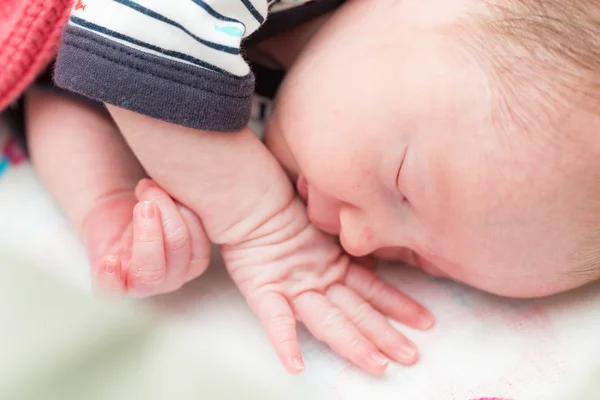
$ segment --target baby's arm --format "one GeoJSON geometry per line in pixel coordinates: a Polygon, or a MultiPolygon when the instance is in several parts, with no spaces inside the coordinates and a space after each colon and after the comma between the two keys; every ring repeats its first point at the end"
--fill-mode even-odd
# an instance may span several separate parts
{"type": "Polygon", "coordinates": [[[87,251],[91,267],[92,282],[97,291],[144,296],[171,291],[201,274],[207,267],[210,255],[210,245],[197,216],[172,201],[170,197],[146,180],[138,183],[146,174],[108,114],[89,104],[60,94],[33,88],[26,95],[26,124],[29,153],[40,179],[51,193],[80,237],[87,251]],[[142,209],[149,206],[156,211],[154,218],[143,218],[142,209]]]}
{"type": "Polygon", "coordinates": [[[354,271],[365,270],[350,260],[333,239],[319,232],[309,224],[302,204],[294,195],[291,184],[274,158],[246,126],[254,80],[240,53],[240,40],[258,28],[267,15],[267,1],[251,0],[240,2],[192,2],[180,0],[154,2],[139,0],[134,8],[124,2],[90,2],[85,10],[75,10],[65,33],[56,68],[56,81],[60,86],[108,103],[112,115],[147,172],[177,200],[186,205],[200,216],[210,239],[221,246],[229,271],[268,331],[281,359],[288,370],[294,372],[299,370],[300,351],[294,327],[296,317],[300,317],[318,338],[324,340],[341,354],[372,373],[383,372],[387,359],[378,349],[394,359],[406,363],[416,361],[416,352],[407,355],[399,351],[408,341],[388,325],[376,308],[413,326],[425,328],[431,325],[431,317],[419,306],[367,273],[366,280],[357,280],[388,294],[389,304],[367,297],[373,307],[352,294],[371,295],[356,283],[354,271]],[[356,315],[336,305],[339,300],[346,307],[353,303],[362,314],[356,315]],[[397,308],[389,307],[396,301],[397,308]]]}
{"type": "MultiPolygon", "coordinates": [[[[269,3],[265,0],[231,1],[227,0],[203,1],[175,0],[164,2],[139,0],[134,2],[91,1],[84,7],[74,7],[56,62],[55,79],[58,86],[112,105],[110,109],[143,165],[154,178],[179,200],[187,204],[194,204],[196,211],[215,206],[227,211],[216,216],[212,213],[201,213],[208,232],[236,223],[228,214],[232,207],[240,207],[236,199],[225,195],[210,201],[206,200],[205,182],[210,182],[213,193],[229,193],[234,175],[240,193],[251,193],[247,186],[262,194],[271,188],[257,185],[255,171],[269,183],[277,179],[273,176],[262,176],[278,170],[274,158],[259,156],[269,153],[246,127],[249,118],[255,79],[242,56],[241,41],[257,30],[267,17],[269,3]],[[255,162],[253,171],[235,171],[240,165],[245,168],[255,162]],[[225,156],[218,165],[214,160],[225,156]],[[169,175],[167,180],[160,177],[165,173],[169,175]],[[131,118],[120,118],[128,113],[131,118]],[[203,177],[196,176],[201,170],[203,177]]],[[[265,198],[275,203],[264,209],[277,210],[293,194],[289,189],[286,193],[275,193],[265,198]]],[[[244,201],[248,209],[238,210],[238,215],[249,215],[259,200],[248,198],[244,201]]]]}
{"type": "Polygon", "coordinates": [[[127,141],[150,176],[177,200],[188,206],[200,216],[210,239],[217,244],[233,244],[250,236],[254,230],[289,206],[295,197],[292,187],[279,164],[257,137],[247,127],[236,133],[202,131],[167,123],[108,105],[109,109],[127,141]]]}

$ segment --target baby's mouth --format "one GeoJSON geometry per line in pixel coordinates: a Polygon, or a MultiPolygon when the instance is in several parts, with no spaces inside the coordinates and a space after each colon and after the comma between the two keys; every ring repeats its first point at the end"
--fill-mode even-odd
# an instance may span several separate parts
{"type": "Polygon", "coordinates": [[[388,260],[396,261],[400,261],[410,266],[419,267],[414,257],[414,252],[408,248],[398,247],[387,247],[376,250],[373,255],[378,258],[388,260]]]}

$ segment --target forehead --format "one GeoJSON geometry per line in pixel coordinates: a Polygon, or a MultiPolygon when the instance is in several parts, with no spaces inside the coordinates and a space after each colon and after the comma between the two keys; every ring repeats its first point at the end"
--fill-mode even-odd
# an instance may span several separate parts
{"type": "MultiPolygon", "coordinates": [[[[428,136],[450,130],[450,124],[457,125],[458,115],[468,119],[482,111],[476,107],[487,103],[485,77],[475,64],[460,56],[451,42],[428,27],[397,23],[399,16],[405,23],[416,10],[401,10],[395,7],[387,11],[381,5],[365,14],[362,2],[349,2],[345,12],[336,14],[328,26],[316,37],[288,75],[279,96],[277,107],[281,126],[289,146],[303,174],[322,190],[331,188],[364,186],[366,180],[381,177],[392,181],[393,164],[399,164],[403,153],[412,136],[421,135],[428,136]],[[395,21],[395,34],[382,37],[375,24],[388,24],[395,21]],[[351,39],[356,39],[352,46],[342,45],[351,39]],[[408,32],[406,26],[412,26],[413,32],[408,32]]],[[[399,3],[419,5],[415,1],[399,3]]]]}

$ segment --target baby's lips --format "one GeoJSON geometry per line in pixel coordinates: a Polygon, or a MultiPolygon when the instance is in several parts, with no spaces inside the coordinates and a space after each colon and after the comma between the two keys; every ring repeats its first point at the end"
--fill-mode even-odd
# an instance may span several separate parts
{"type": "Polygon", "coordinates": [[[302,175],[298,178],[297,185],[297,190],[300,197],[306,205],[308,201],[308,182],[306,178],[302,175]]]}

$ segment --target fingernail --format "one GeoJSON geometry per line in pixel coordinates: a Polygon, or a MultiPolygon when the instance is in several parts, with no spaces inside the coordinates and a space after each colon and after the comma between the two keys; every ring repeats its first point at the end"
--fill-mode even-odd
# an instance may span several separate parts
{"type": "Polygon", "coordinates": [[[104,268],[107,273],[111,274],[115,273],[118,262],[118,260],[116,258],[112,257],[106,259],[104,264],[104,268]]]}
{"type": "Polygon", "coordinates": [[[409,342],[402,345],[396,352],[396,357],[400,360],[406,361],[410,361],[414,360],[416,356],[418,351],[415,345],[409,342]]]}
{"type": "Polygon", "coordinates": [[[433,317],[429,312],[425,312],[419,317],[418,326],[419,328],[423,330],[427,330],[432,328],[435,322],[433,317]]]}
{"type": "Polygon", "coordinates": [[[302,359],[299,355],[298,357],[294,357],[291,362],[291,363],[295,369],[299,372],[300,372],[305,369],[304,364],[302,359]]]}
{"type": "Polygon", "coordinates": [[[141,212],[143,217],[149,219],[154,218],[155,214],[155,205],[151,202],[143,202],[141,212]]]}
{"type": "Polygon", "coordinates": [[[371,358],[375,363],[381,366],[387,366],[387,365],[389,362],[388,358],[379,352],[374,352],[373,354],[372,352],[371,358]]]}

